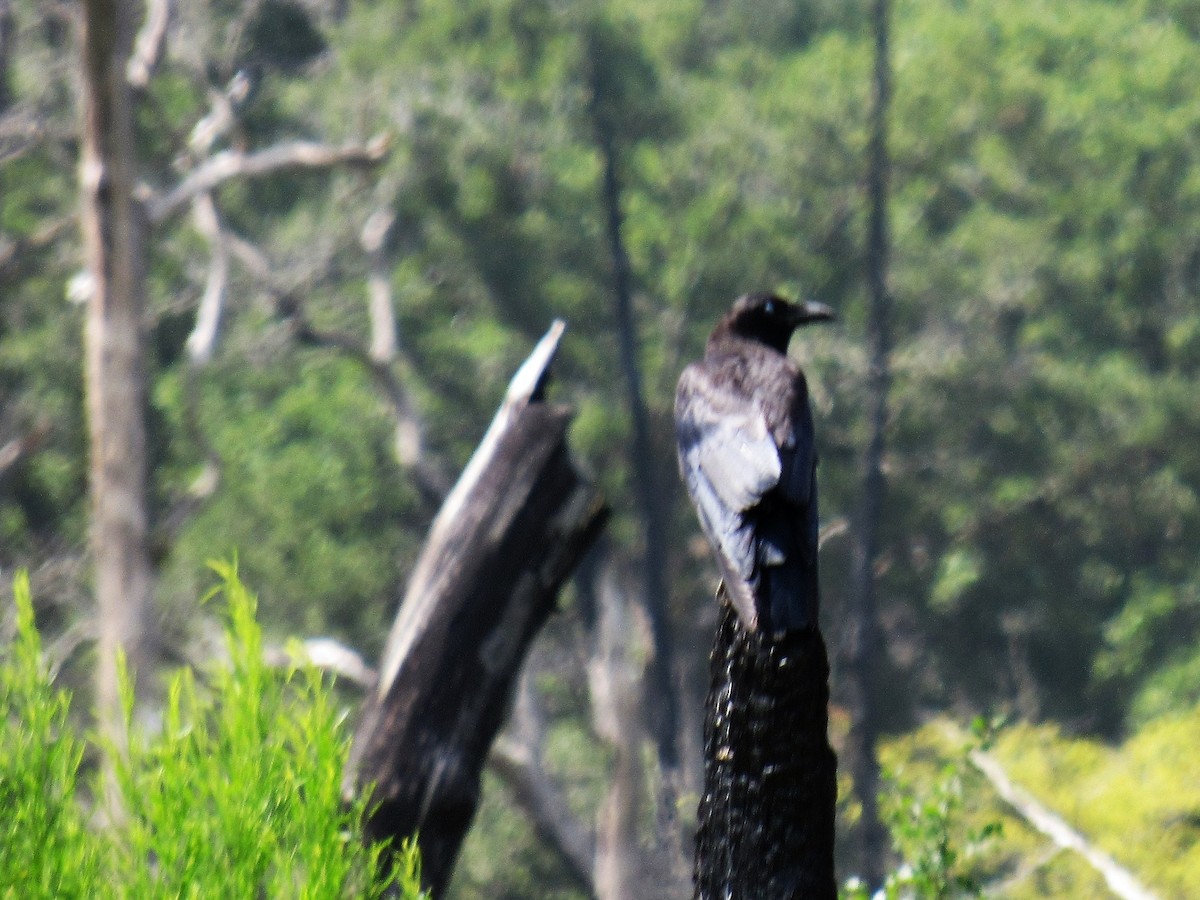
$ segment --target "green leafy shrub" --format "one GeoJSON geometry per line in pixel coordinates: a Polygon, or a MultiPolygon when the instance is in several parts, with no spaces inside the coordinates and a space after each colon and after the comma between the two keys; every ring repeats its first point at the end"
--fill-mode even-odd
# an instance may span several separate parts
{"type": "Polygon", "coordinates": [[[27,897],[88,897],[100,884],[101,841],[86,828],[83,812],[77,800],[78,773],[84,747],[67,725],[69,694],[54,688],[42,659],[40,638],[35,626],[28,577],[20,572],[14,580],[15,637],[0,657],[0,699],[5,713],[0,718],[0,814],[4,819],[0,839],[0,895],[9,896],[18,888],[27,897]]]}
{"type": "MultiPolygon", "coordinates": [[[[881,895],[887,899],[916,898],[927,900],[981,896],[983,880],[979,857],[982,850],[1005,830],[1000,819],[970,808],[966,798],[976,777],[962,747],[943,756],[944,746],[935,752],[912,741],[905,747],[889,747],[883,775],[884,786],[880,794],[882,817],[890,833],[892,844],[902,863],[887,876],[881,895]]],[[[866,900],[872,894],[860,879],[850,879],[842,890],[842,900],[866,900]]]]}
{"type": "MultiPolygon", "coordinates": [[[[1200,764],[1195,749],[1200,738],[1200,708],[1156,717],[1118,746],[1069,735],[1056,725],[1016,723],[1001,730],[987,750],[1014,782],[1134,874],[1150,890],[1163,897],[1200,897],[1200,764]]],[[[1063,850],[1009,807],[986,778],[964,759],[962,729],[947,720],[934,720],[917,730],[890,738],[881,745],[881,760],[887,773],[880,803],[900,864],[891,875],[882,895],[889,899],[976,896],[1022,900],[1046,897],[1095,897],[1108,895],[1103,878],[1079,853],[1063,850]]],[[[864,900],[869,894],[864,884],[854,879],[843,888],[843,900],[864,900]]]]}
{"type": "Polygon", "coordinates": [[[309,668],[272,669],[264,662],[262,634],[255,618],[255,599],[241,582],[234,565],[216,564],[226,605],[225,658],[200,675],[186,668],[171,679],[161,730],[150,733],[133,726],[134,695],[129,678],[124,681],[125,752],[110,746],[122,808],[107,828],[88,828],[78,779],[83,747],[67,727],[68,694],[54,687],[42,661],[26,578],[16,579],[17,631],[0,667],[0,690],[7,710],[0,727],[0,797],[7,831],[0,852],[0,896],[62,897],[380,897],[394,884],[400,897],[419,898],[419,862],[415,847],[403,847],[390,874],[386,873],[379,847],[365,847],[358,829],[364,810],[362,801],[343,808],[339,783],[349,747],[342,713],[321,674],[309,668]]]}

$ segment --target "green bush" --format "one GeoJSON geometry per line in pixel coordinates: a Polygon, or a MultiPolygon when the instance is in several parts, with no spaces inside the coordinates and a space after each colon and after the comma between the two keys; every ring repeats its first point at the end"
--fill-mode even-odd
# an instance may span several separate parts
{"type": "MultiPolygon", "coordinates": [[[[983,854],[1004,831],[1003,823],[992,810],[980,809],[968,794],[977,790],[976,777],[967,758],[970,747],[953,747],[953,740],[940,740],[936,750],[927,745],[930,735],[917,732],[906,738],[895,739],[883,752],[883,785],[879,796],[882,816],[900,864],[887,875],[882,891],[873,894],[861,879],[851,878],[843,886],[840,900],[865,900],[869,898],[937,900],[981,896],[987,868],[983,854]]],[[[983,742],[984,727],[979,721],[974,741],[983,742]]]]}
{"type": "Polygon", "coordinates": [[[77,799],[78,773],[84,747],[67,726],[69,695],[54,688],[42,660],[39,634],[35,628],[28,578],[23,572],[14,579],[16,634],[0,659],[0,698],[5,712],[0,721],[0,814],[4,818],[0,841],[0,894],[13,897],[18,889],[27,897],[87,897],[104,882],[101,873],[102,841],[85,826],[84,814],[77,799]]]}
{"type": "Polygon", "coordinates": [[[102,797],[98,779],[80,791],[80,767],[84,746],[66,723],[70,696],[55,687],[43,662],[26,577],[15,580],[17,631],[0,664],[0,688],[6,711],[0,726],[0,796],[6,828],[0,848],[0,895],[31,897],[379,897],[395,882],[400,897],[419,898],[419,862],[415,847],[404,847],[391,874],[385,874],[380,847],[366,848],[357,829],[364,810],[361,802],[344,809],[340,797],[341,774],[349,748],[343,715],[321,674],[309,668],[274,670],[263,661],[262,633],[255,619],[255,600],[239,579],[234,565],[217,564],[226,605],[226,658],[199,675],[186,668],[172,677],[161,729],[151,734],[132,725],[134,700],[129,678],[124,685],[126,752],[103,748],[113,761],[122,808],[107,827],[89,827],[84,811],[87,796],[102,797]]]}

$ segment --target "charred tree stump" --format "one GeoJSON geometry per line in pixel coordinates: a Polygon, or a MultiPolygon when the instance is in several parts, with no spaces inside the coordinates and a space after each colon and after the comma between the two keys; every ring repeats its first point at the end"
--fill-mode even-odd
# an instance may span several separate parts
{"type": "Polygon", "coordinates": [[[490,747],[505,717],[516,678],[530,642],[554,607],[559,589],[602,527],[607,513],[597,490],[583,479],[569,458],[564,435],[572,415],[568,408],[543,402],[544,385],[564,325],[556,323],[514,378],[496,418],[435,520],[388,639],[377,686],[366,699],[343,783],[348,796],[372,784],[373,811],[366,825],[368,839],[401,841],[419,834],[424,884],[436,896],[442,895],[478,803],[480,775],[490,747]]]}
{"type": "Polygon", "coordinates": [[[824,641],[818,628],[791,631],[781,636],[746,631],[730,605],[722,601],[720,623],[710,660],[711,682],[704,723],[705,783],[699,810],[694,879],[696,900],[784,900],[788,898],[835,898],[834,825],[836,794],[836,759],[827,739],[829,669],[824,641]]]}

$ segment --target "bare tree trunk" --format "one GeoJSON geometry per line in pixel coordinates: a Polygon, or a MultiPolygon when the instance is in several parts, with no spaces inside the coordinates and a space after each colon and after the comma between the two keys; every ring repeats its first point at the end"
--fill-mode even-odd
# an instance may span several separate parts
{"type": "Polygon", "coordinates": [[[604,566],[596,592],[598,602],[595,649],[588,671],[594,731],[612,748],[613,762],[608,787],[598,815],[595,866],[595,889],[597,900],[625,900],[646,895],[638,890],[645,876],[640,858],[639,825],[645,781],[641,751],[643,736],[637,687],[643,674],[635,660],[645,655],[646,634],[637,628],[628,599],[610,564],[604,566]]]}
{"type": "Polygon", "coordinates": [[[696,900],[739,898],[830,900],[836,897],[833,851],[836,796],[836,759],[828,743],[828,660],[819,628],[796,630],[777,637],[745,630],[730,604],[722,602],[720,622],[711,657],[711,683],[705,717],[705,784],[699,810],[694,882],[696,900]]]}
{"type": "Polygon", "coordinates": [[[603,198],[613,271],[616,320],[621,365],[632,422],[632,449],[631,462],[634,472],[636,502],[643,526],[644,546],[643,570],[644,598],[654,640],[654,650],[650,665],[650,720],[664,772],[666,814],[672,815],[679,767],[677,690],[675,684],[674,645],[669,613],[667,574],[666,528],[663,514],[665,499],[660,487],[662,474],[657,464],[641,379],[636,321],[633,310],[631,268],[623,237],[623,219],[616,144],[612,126],[600,111],[599,82],[595,70],[605,62],[594,59],[591,107],[592,122],[603,165],[603,198]]]}
{"type": "Polygon", "coordinates": [[[543,389],[563,325],[558,322],[515,376],[495,420],[435,520],[388,639],[377,687],[365,702],[346,771],[344,789],[350,795],[372,784],[372,812],[365,829],[372,840],[420,837],[424,883],[437,896],[443,894],[478,801],[480,772],[505,714],[513,685],[530,642],[554,607],[559,588],[601,528],[607,514],[598,492],[579,475],[569,459],[564,436],[572,414],[566,408],[544,402],[543,389]]]}
{"type": "Polygon", "coordinates": [[[82,224],[91,283],[85,338],[87,412],[89,421],[92,512],[91,540],[98,614],[98,662],[96,676],[96,709],[100,726],[117,737],[120,714],[116,662],[122,650],[133,672],[147,672],[152,659],[152,570],[147,545],[147,527],[144,344],[144,263],[143,224],[133,197],[135,153],[131,91],[125,75],[136,27],[134,3],[123,0],[84,0],[82,22],[83,132],[81,168],[82,224]]]}
{"type": "Polygon", "coordinates": [[[390,363],[396,357],[398,345],[395,316],[386,248],[388,235],[394,228],[396,217],[391,209],[381,208],[373,213],[367,220],[361,232],[361,244],[369,259],[368,287],[371,330],[370,357],[377,362],[390,363]]]}
{"type": "MultiPolygon", "coordinates": [[[[11,0],[0,0],[0,120],[1,122],[11,102],[10,74],[9,70],[15,47],[15,38],[16,26],[11,0]]],[[[4,172],[0,168],[0,197],[4,197],[4,172]]],[[[4,260],[0,258],[0,277],[2,277],[4,260]]]]}
{"type": "Polygon", "coordinates": [[[15,23],[12,11],[12,0],[0,0],[0,117],[6,112],[11,101],[11,97],[9,77],[9,67],[15,42],[15,23]]]}
{"type": "Polygon", "coordinates": [[[858,833],[858,862],[864,879],[873,890],[881,884],[888,838],[878,811],[879,767],[876,752],[878,729],[875,703],[878,656],[882,649],[875,594],[875,564],[878,553],[879,531],[886,486],[883,472],[890,378],[890,296],[887,284],[890,246],[888,204],[890,169],[887,138],[887,119],[890,100],[889,0],[874,0],[872,18],[875,45],[868,175],[869,226],[866,262],[870,301],[868,320],[869,366],[869,438],[864,457],[862,491],[854,525],[851,582],[852,619],[848,658],[848,689],[852,721],[848,747],[851,772],[862,812],[858,833]]]}

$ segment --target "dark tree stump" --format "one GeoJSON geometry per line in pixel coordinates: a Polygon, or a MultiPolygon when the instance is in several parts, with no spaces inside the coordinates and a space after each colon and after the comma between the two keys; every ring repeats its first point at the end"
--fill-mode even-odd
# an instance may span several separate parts
{"type": "Polygon", "coordinates": [[[376,689],[366,698],[343,784],[348,796],[372,783],[374,811],[366,825],[368,839],[399,841],[419,834],[424,884],[436,897],[443,892],[478,803],[480,774],[491,744],[507,713],[514,683],[530,642],[555,606],[558,590],[602,527],[607,513],[598,491],[584,480],[570,461],[564,437],[572,411],[543,401],[543,384],[564,326],[557,322],[514,378],[495,420],[436,518],[389,637],[376,689]]]}
{"type": "Polygon", "coordinates": [[[823,638],[817,628],[794,631],[777,638],[759,632],[747,633],[731,606],[721,602],[721,619],[710,661],[711,681],[704,724],[705,778],[696,842],[695,897],[701,900],[739,900],[836,897],[833,854],[836,789],[836,758],[827,740],[829,668],[823,638]]]}

